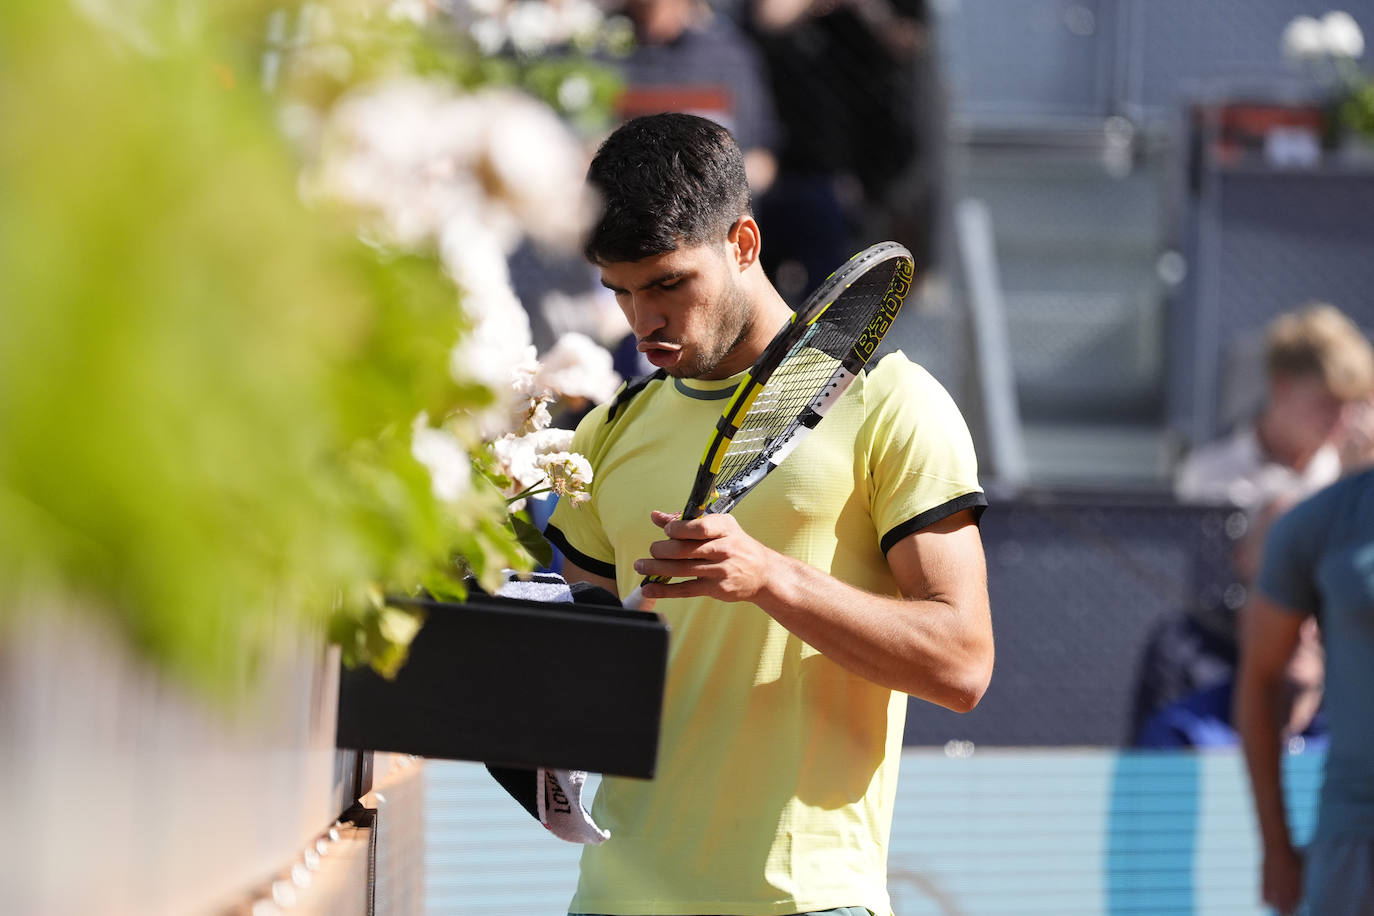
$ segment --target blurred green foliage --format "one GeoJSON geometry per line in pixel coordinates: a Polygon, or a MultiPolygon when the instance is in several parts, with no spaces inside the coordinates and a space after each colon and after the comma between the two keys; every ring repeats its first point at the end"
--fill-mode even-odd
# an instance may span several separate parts
{"type": "Polygon", "coordinates": [[[409,422],[422,409],[437,417],[488,403],[489,391],[457,387],[447,374],[447,354],[462,330],[455,291],[432,258],[382,255],[357,241],[348,218],[305,210],[296,195],[297,165],[274,126],[274,101],[257,85],[266,5],[252,0],[208,3],[5,0],[0,15],[0,633],[40,597],[55,596],[114,616],[135,645],[194,683],[221,693],[241,680],[284,627],[329,628],[349,657],[394,669],[413,630],[377,600],[382,589],[424,586],[457,597],[467,568],[489,582],[502,566],[529,567],[498,492],[482,484],[458,507],[436,501],[427,471],[409,455],[409,422]]]}

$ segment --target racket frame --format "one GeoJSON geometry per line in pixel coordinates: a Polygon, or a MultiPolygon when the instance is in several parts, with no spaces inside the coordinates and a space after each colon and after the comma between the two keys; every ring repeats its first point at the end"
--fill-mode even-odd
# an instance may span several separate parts
{"type": "MultiPolygon", "coordinates": [[[[687,521],[708,513],[727,513],[798,446],[843,394],[876,351],[898,315],[912,284],[914,263],[910,252],[897,242],[880,242],[858,253],[829,276],[791,316],[752,365],[724,409],[707,444],[681,518],[687,521]],[[728,449],[742,421],[786,356],[816,333],[818,321],[845,290],[877,263],[894,258],[901,260],[877,313],[863,330],[819,394],[772,444],[739,474],[725,491],[715,491],[715,484],[728,449]]],[[[625,600],[626,607],[640,607],[643,583],[669,581],[672,577],[648,576],[625,600]]]]}

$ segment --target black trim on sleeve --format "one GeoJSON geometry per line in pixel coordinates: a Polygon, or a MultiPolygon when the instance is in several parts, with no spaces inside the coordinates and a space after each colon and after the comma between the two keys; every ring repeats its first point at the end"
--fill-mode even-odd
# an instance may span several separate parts
{"type": "Polygon", "coordinates": [[[908,535],[927,527],[964,510],[973,509],[975,522],[979,521],[988,504],[986,496],[983,492],[973,492],[953,499],[941,505],[928,510],[892,529],[883,536],[880,543],[881,550],[885,554],[897,543],[908,535]]]}
{"type": "Polygon", "coordinates": [[[563,532],[551,524],[546,526],[544,534],[546,538],[567,558],[586,571],[606,579],[616,580],[616,569],[613,563],[608,563],[588,556],[572,547],[563,532]]]}

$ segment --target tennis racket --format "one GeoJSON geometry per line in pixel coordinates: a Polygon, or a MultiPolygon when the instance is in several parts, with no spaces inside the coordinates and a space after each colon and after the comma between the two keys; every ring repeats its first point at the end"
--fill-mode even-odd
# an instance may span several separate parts
{"type": "MultiPolygon", "coordinates": [[[[912,286],[914,264],[910,251],[896,242],[883,242],[863,250],[840,267],[803,303],[756,360],[726,406],[705,448],[682,518],[687,521],[708,513],[728,513],[797,447],[839,399],[875,353],[899,312],[912,286]]],[[[636,609],[642,605],[642,585],[625,598],[625,606],[636,609]]],[[[669,581],[664,577],[646,577],[644,583],[669,581]]]]}

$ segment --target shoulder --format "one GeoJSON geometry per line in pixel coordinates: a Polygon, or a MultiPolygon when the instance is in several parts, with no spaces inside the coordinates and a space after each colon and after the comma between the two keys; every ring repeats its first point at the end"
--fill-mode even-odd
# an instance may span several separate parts
{"type": "Polygon", "coordinates": [[[1354,524],[1367,524],[1374,519],[1374,468],[1344,477],[1301,501],[1276,521],[1269,538],[1300,538],[1313,532],[1323,532],[1344,521],[1354,524]]]}
{"type": "Polygon", "coordinates": [[[910,360],[899,350],[884,356],[864,373],[861,388],[866,416],[881,423],[905,417],[902,422],[923,425],[963,424],[962,416],[953,399],[940,382],[922,366],[910,360]]]}
{"type": "Polygon", "coordinates": [[[634,425],[639,417],[649,410],[663,384],[665,373],[657,372],[651,375],[629,380],[622,385],[612,400],[597,406],[587,413],[578,424],[573,445],[595,465],[599,456],[609,444],[634,425]]]}
{"type": "Polygon", "coordinates": [[[865,372],[864,391],[869,401],[897,395],[904,396],[926,393],[945,393],[939,382],[922,366],[912,361],[899,349],[883,356],[865,372]]]}
{"type": "Polygon", "coordinates": [[[1366,471],[1343,479],[1300,502],[1273,523],[1264,539],[1264,556],[1257,585],[1260,591],[1284,608],[1305,613],[1320,613],[1322,601],[1319,568],[1330,551],[1361,537],[1361,532],[1368,532],[1374,522],[1374,471],[1366,471]]]}
{"type": "Polygon", "coordinates": [[[1313,562],[1333,536],[1338,540],[1348,531],[1357,529],[1362,523],[1367,526],[1374,517],[1374,471],[1366,471],[1342,479],[1299,502],[1277,518],[1265,536],[1265,566],[1276,565],[1298,560],[1313,562]]]}

